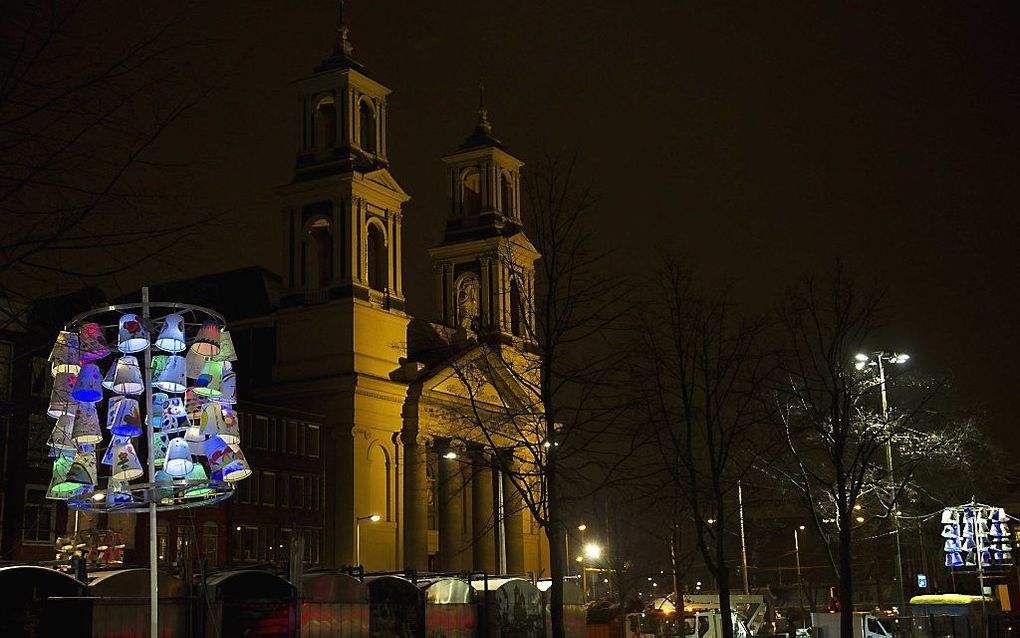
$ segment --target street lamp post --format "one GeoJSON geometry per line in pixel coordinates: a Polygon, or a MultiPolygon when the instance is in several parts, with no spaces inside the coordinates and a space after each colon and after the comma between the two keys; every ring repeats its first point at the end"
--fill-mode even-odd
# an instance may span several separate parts
{"type": "Polygon", "coordinates": [[[377,522],[381,520],[381,515],[376,514],[356,518],[356,548],[355,546],[356,554],[356,564],[360,566],[361,565],[360,552],[360,526],[362,521],[369,520],[373,522],[377,522]]]}
{"type": "Polygon", "coordinates": [[[796,570],[798,589],[798,595],[799,605],[803,618],[804,604],[804,591],[800,558],[799,547],[799,531],[804,531],[805,525],[801,525],[793,530],[794,537],[796,570]]]}
{"type": "Polygon", "coordinates": [[[586,545],[586,533],[587,527],[585,523],[581,523],[576,527],[580,534],[582,554],[577,557],[576,562],[580,563],[580,575],[581,579],[583,600],[587,603],[587,578],[583,554],[583,550],[586,545]]]}
{"type": "MultiPolygon", "coordinates": [[[[896,498],[896,486],[894,474],[892,438],[889,434],[885,443],[886,466],[889,477],[891,496],[890,508],[896,556],[896,576],[899,598],[899,614],[905,613],[906,605],[905,588],[903,574],[902,552],[896,498]]],[[[856,355],[856,366],[857,370],[863,370],[867,367],[877,367],[880,391],[883,420],[887,422],[888,418],[888,400],[885,370],[885,363],[902,364],[909,360],[909,355],[902,353],[893,353],[878,351],[871,355],[861,354],[856,355]]]]}

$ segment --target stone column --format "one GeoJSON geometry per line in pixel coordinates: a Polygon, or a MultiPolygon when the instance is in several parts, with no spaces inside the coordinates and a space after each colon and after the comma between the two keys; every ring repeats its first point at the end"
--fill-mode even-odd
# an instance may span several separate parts
{"type": "Polygon", "coordinates": [[[472,494],[473,568],[493,574],[497,571],[495,532],[498,523],[493,495],[494,489],[492,467],[483,452],[476,452],[473,461],[472,494]]]}
{"type": "Polygon", "coordinates": [[[428,570],[428,522],[427,448],[421,437],[414,431],[406,431],[401,435],[404,446],[404,557],[405,567],[421,571],[428,570]]]}
{"type": "Polygon", "coordinates": [[[462,569],[461,552],[463,545],[462,531],[464,514],[463,509],[462,480],[460,471],[462,466],[456,460],[444,459],[441,454],[439,461],[439,548],[440,568],[444,571],[458,571],[462,569]]]}
{"type": "Polygon", "coordinates": [[[504,521],[506,549],[507,572],[513,574],[523,573],[525,566],[524,558],[523,525],[524,518],[523,511],[524,503],[511,475],[516,468],[516,463],[511,461],[506,467],[509,472],[503,472],[504,521]]]}

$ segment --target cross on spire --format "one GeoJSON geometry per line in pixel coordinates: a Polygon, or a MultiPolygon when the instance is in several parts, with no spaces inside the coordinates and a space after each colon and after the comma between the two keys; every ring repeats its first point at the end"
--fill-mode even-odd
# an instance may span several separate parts
{"type": "Polygon", "coordinates": [[[492,126],[490,121],[489,121],[487,108],[485,107],[484,92],[484,83],[479,81],[479,99],[478,118],[476,128],[476,133],[480,132],[486,135],[490,135],[492,131],[492,126]]]}
{"type": "Polygon", "coordinates": [[[345,22],[345,0],[339,0],[338,5],[338,16],[337,33],[336,52],[350,57],[353,53],[353,46],[349,39],[349,30],[345,22]]]}

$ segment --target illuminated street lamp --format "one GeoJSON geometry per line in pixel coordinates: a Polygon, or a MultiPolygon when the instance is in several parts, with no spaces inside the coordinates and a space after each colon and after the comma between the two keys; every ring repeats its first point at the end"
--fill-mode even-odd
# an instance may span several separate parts
{"type": "MultiPolygon", "coordinates": [[[[868,370],[877,371],[880,389],[883,420],[888,421],[888,401],[885,368],[885,364],[890,363],[896,365],[905,364],[910,358],[909,354],[881,351],[877,351],[870,354],[859,353],[855,357],[855,368],[860,371],[868,370]]],[[[893,526],[896,554],[896,575],[899,594],[900,610],[906,609],[906,600],[904,587],[902,553],[898,518],[899,512],[896,507],[896,497],[897,493],[893,470],[893,453],[891,436],[887,436],[885,447],[887,471],[888,470],[892,501],[889,506],[892,511],[891,519],[893,526]]]]}
{"type": "Polygon", "coordinates": [[[379,522],[381,519],[381,515],[376,514],[356,518],[356,563],[361,566],[360,553],[360,526],[362,521],[368,520],[372,522],[379,522]]]}
{"type": "Polygon", "coordinates": [[[597,560],[601,558],[602,554],[602,548],[598,545],[594,543],[587,543],[584,547],[584,552],[585,556],[593,560],[597,560]]]}

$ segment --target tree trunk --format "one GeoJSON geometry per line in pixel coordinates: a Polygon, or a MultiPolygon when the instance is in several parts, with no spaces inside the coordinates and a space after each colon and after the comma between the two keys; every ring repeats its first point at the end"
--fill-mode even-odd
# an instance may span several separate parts
{"type": "Polygon", "coordinates": [[[853,638],[853,599],[851,561],[851,533],[849,527],[844,524],[839,534],[839,561],[840,565],[839,582],[840,624],[840,638],[853,638]]]}
{"type": "Polygon", "coordinates": [[[556,467],[551,454],[547,462],[546,472],[548,507],[548,519],[546,529],[546,533],[550,551],[551,591],[550,612],[551,618],[552,638],[565,638],[565,630],[563,614],[563,585],[565,559],[565,544],[564,529],[561,523],[558,502],[558,492],[556,467]]]}

